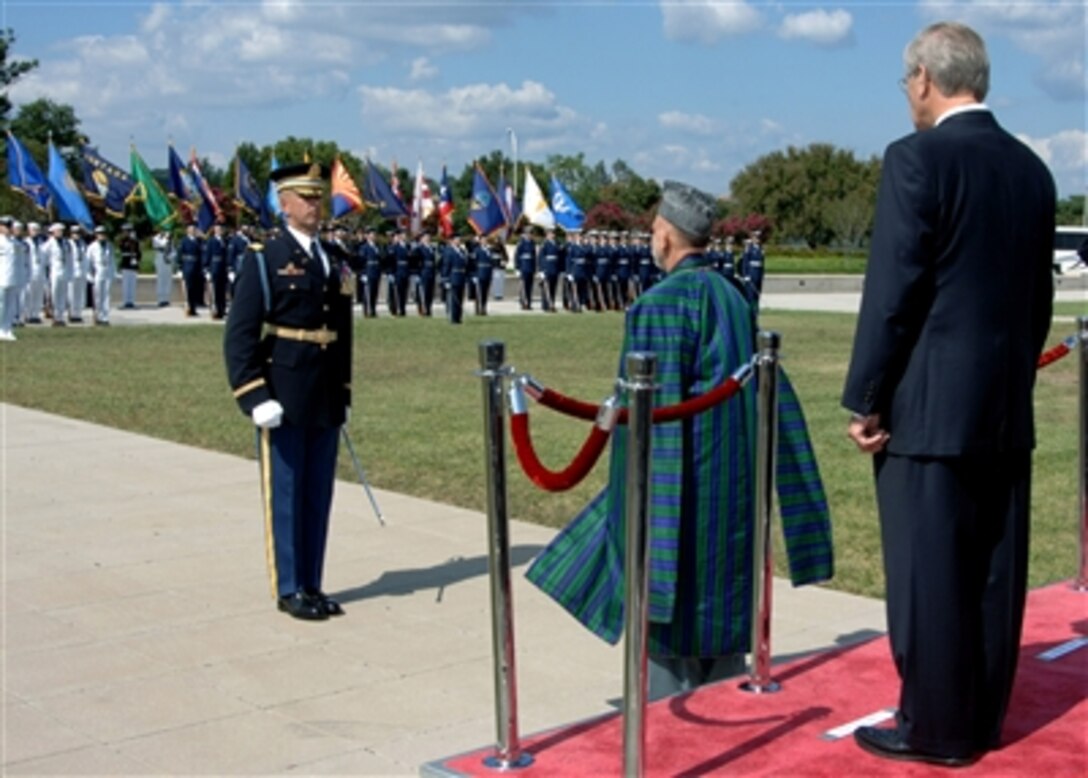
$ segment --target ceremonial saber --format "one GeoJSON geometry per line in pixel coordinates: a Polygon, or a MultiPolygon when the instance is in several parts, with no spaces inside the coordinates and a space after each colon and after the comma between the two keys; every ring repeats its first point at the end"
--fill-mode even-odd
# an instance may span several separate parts
{"type": "Polygon", "coordinates": [[[379,524],[384,527],[385,523],[382,514],[374,496],[363,469],[355,451],[354,447],[348,434],[346,426],[341,426],[341,431],[343,440],[351,458],[359,481],[363,486],[379,524]]]}

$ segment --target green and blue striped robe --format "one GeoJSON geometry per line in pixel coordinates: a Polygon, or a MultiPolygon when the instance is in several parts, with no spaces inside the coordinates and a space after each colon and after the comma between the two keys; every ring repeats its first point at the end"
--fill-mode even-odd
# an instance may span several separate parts
{"type": "MultiPolygon", "coordinates": [[[[756,393],[753,381],[732,399],[694,417],[653,427],[650,499],[649,650],[653,655],[709,657],[748,650],[750,636],[751,572],[756,420],[756,393]]],[[[737,290],[714,270],[704,256],[696,255],[685,258],[665,279],[642,295],[628,312],[619,374],[625,375],[625,355],[633,350],[657,354],[655,407],[671,405],[712,390],[752,357],[753,337],[749,306],[737,290]]],[[[598,636],[614,644],[623,631],[624,589],[624,505],[626,490],[627,428],[621,425],[613,432],[609,486],[588,504],[531,565],[526,576],[598,636]]],[[[832,575],[831,533],[826,500],[797,397],[781,373],[777,485],[792,579],[795,585],[825,580],[832,575]]]]}

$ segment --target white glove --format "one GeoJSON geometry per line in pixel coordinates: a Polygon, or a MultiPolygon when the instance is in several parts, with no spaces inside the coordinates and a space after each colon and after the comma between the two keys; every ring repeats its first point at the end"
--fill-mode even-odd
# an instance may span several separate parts
{"type": "Polygon", "coordinates": [[[269,429],[276,428],[281,424],[284,411],[282,406],[277,400],[267,400],[254,407],[251,413],[252,420],[257,427],[269,429]]]}

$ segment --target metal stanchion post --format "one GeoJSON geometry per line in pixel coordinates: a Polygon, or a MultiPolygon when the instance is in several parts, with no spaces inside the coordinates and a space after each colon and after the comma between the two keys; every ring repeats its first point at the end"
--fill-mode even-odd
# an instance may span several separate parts
{"type": "Polygon", "coordinates": [[[739,687],[747,692],[760,693],[776,692],[782,687],[771,678],[771,656],[770,645],[773,562],[771,544],[771,522],[774,504],[774,482],[777,441],[778,379],[778,352],[781,339],[779,333],[760,331],[758,337],[759,351],[756,362],[758,402],[757,419],[755,521],[753,532],[751,627],[751,657],[749,679],[739,687]]]}
{"type": "Polygon", "coordinates": [[[645,711],[647,688],[647,617],[649,545],[648,532],[653,396],[656,367],[656,354],[633,352],[626,356],[629,408],[626,480],[625,633],[624,702],[624,773],[627,778],[639,778],[644,772],[645,730],[645,711]]]}
{"type": "Polygon", "coordinates": [[[504,381],[511,371],[504,366],[504,343],[496,341],[486,341],[479,344],[480,376],[482,380],[483,396],[489,551],[489,562],[497,740],[496,752],[483,760],[486,767],[502,770],[526,767],[534,762],[531,755],[520,750],[517,717],[517,701],[510,556],[507,507],[504,408],[504,381]]]}
{"type": "Polygon", "coordinates": [[[1079,471],[1078,476],[1079,486],[1078,513],[1079,529],[1079,566],[1074,588],[1082,592],[1088,592],[1088,317],[1078,317],[1079,389],[1079,471]]]}

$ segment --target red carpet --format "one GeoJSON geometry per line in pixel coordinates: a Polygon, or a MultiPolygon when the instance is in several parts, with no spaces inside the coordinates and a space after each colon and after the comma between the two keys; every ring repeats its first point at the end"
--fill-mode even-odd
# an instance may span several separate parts
{"type": "MultiPolygon", "coordinates": [[[[898,684],[885,637],[855,646],[819,654],[775,668],[774,677],[784,687],[777,694],[751,695],[738,690],[736,681],[725,682],[652,704],[647,710],[646,776],[744,775],[749,776],[912,776],[950,774],[947,769],[878,759],[858,749],[848,732],[836,739],[827,732],[896,706],[898,684]]],[[[1065,582],[1029,592],[1017,681],[1001,747],[972,766],[953,771],[962,776],[1037,776],[1041,778],[1086,778],[1088,767],[1088,594],[1073,592],[1065,582]],[[1038,655],[1058,647],[1059,654],[1048,661],[1038,655]]],[[[528,778],[622,775],[622,717],[611,715],[528,737],[522,742],[536,762],[511,774],[528,778]]],[[[497,773],[482,765],[482,759],[494,752],[492,746],[426,765],[424,775],[493,776],[497,773]]]]}

